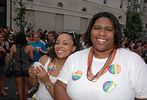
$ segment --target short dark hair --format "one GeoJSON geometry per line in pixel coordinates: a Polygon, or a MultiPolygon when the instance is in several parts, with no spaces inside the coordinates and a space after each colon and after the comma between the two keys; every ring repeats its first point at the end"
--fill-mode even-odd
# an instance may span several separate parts
{"type": "Polygon", "coordinates": [[[100,12],[96,14],[95,14],[92,18],[90,22],[87,30],[86,35],[88,41],[87,41],[90,47],[91,46],[92,46],[91,36],[89,35],[91,35],[91,31],[94,24],[96,20],[102,17],[106,17],[110,19],[112,22],[114,29],[114,43],[116,48],[120,48],[122,43],[122,35],[119,22],[117,18],[112,14],[108,12],[100,12]]]}

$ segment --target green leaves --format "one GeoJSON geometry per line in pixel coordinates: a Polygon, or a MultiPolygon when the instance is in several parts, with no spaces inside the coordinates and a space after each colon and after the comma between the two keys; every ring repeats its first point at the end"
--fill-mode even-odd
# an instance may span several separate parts
{"type": "Polygon", "coordinates": [[[27,22],[25,21],[26,9],[25,3],[22,2],[22,0],[15,0],[17,1],[13,2],[15,6],[16,4],[20,7],[18,8],[16,8],[17,15],[12,19],[16,22],[16,24],[20,29],[20,31],[23,31],[23,29],[27,22]]]}
{"type": "Polygon", "coordinates": [[[141,36],[142,29],[141,14],[142,13],[138,13],[134,11],[129,11],[127,12],[127,16],[126,29],[125,27],[124,32],[125,36],[129,39],[136,40],[141,36]]]}

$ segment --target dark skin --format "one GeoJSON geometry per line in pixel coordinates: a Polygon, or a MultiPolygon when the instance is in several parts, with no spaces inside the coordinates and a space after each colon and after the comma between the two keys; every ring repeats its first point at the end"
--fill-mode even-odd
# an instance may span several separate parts
{"type": "Polygon", "coordinates": [[[147,100],[147,99],[139,99],[135,98],[135,100],[147,100]]]}
{"type": "MultiPolygon", "coordinates": [[[[108,18],[104,17],[97,19],[91,31],[91,40],[93,44],[93,46],[92,46],[94,50],[93,49],[94,55],[97,59],[98,58],[102,59],[108,57],[112,50],[114,45],[114,28],[112,22],[108,18]]],[[[67,84],[64,83],[58,80],[56,83],[55,88],[55,99],[58,100],[70,100],[70,99],[67,94],[66,92],[67,84]]],[[[136,99],[137,100],[147,100],[145,99],[136,99]]],[[[134,98],[135,100],[135,96],[134,98]]]]}
{"type": "Polygon", "coordinates": [[[57,100],[71,100],[68,96],[66,92],[66,89],[67,85],[62,82],[58,80],[57,81],[55,85],[55,95],[56,93],[55,98],[57,100]],[[61,95],[62,95],[62,96],[61,97],[61,95]]]}

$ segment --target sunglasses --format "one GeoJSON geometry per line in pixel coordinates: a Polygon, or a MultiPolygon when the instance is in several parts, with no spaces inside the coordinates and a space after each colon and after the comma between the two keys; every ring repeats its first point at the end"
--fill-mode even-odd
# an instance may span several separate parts
{"type": "Polygon", "coordinates": [[[72,35],[75,41],[76,37],[76,33],[73,31],[67,31],[65,32],[60,32],[59,34],[65,33],[69,34],[73,34],[72,35]]]}

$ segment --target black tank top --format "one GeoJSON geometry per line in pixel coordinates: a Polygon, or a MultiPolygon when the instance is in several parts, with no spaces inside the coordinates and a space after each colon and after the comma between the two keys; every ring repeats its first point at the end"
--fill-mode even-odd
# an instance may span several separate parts
{"type": "Polygon", "coordinates": [[[25,47],[27,46],[21,46],[17,45],[16,47],[16,51],[14,55],[14,67],[13,65],[14,69],[14,70],[19,71],[24,70],[28,70],[30,66],[29,53],[28,55],[25,51],[25,47]]]}

